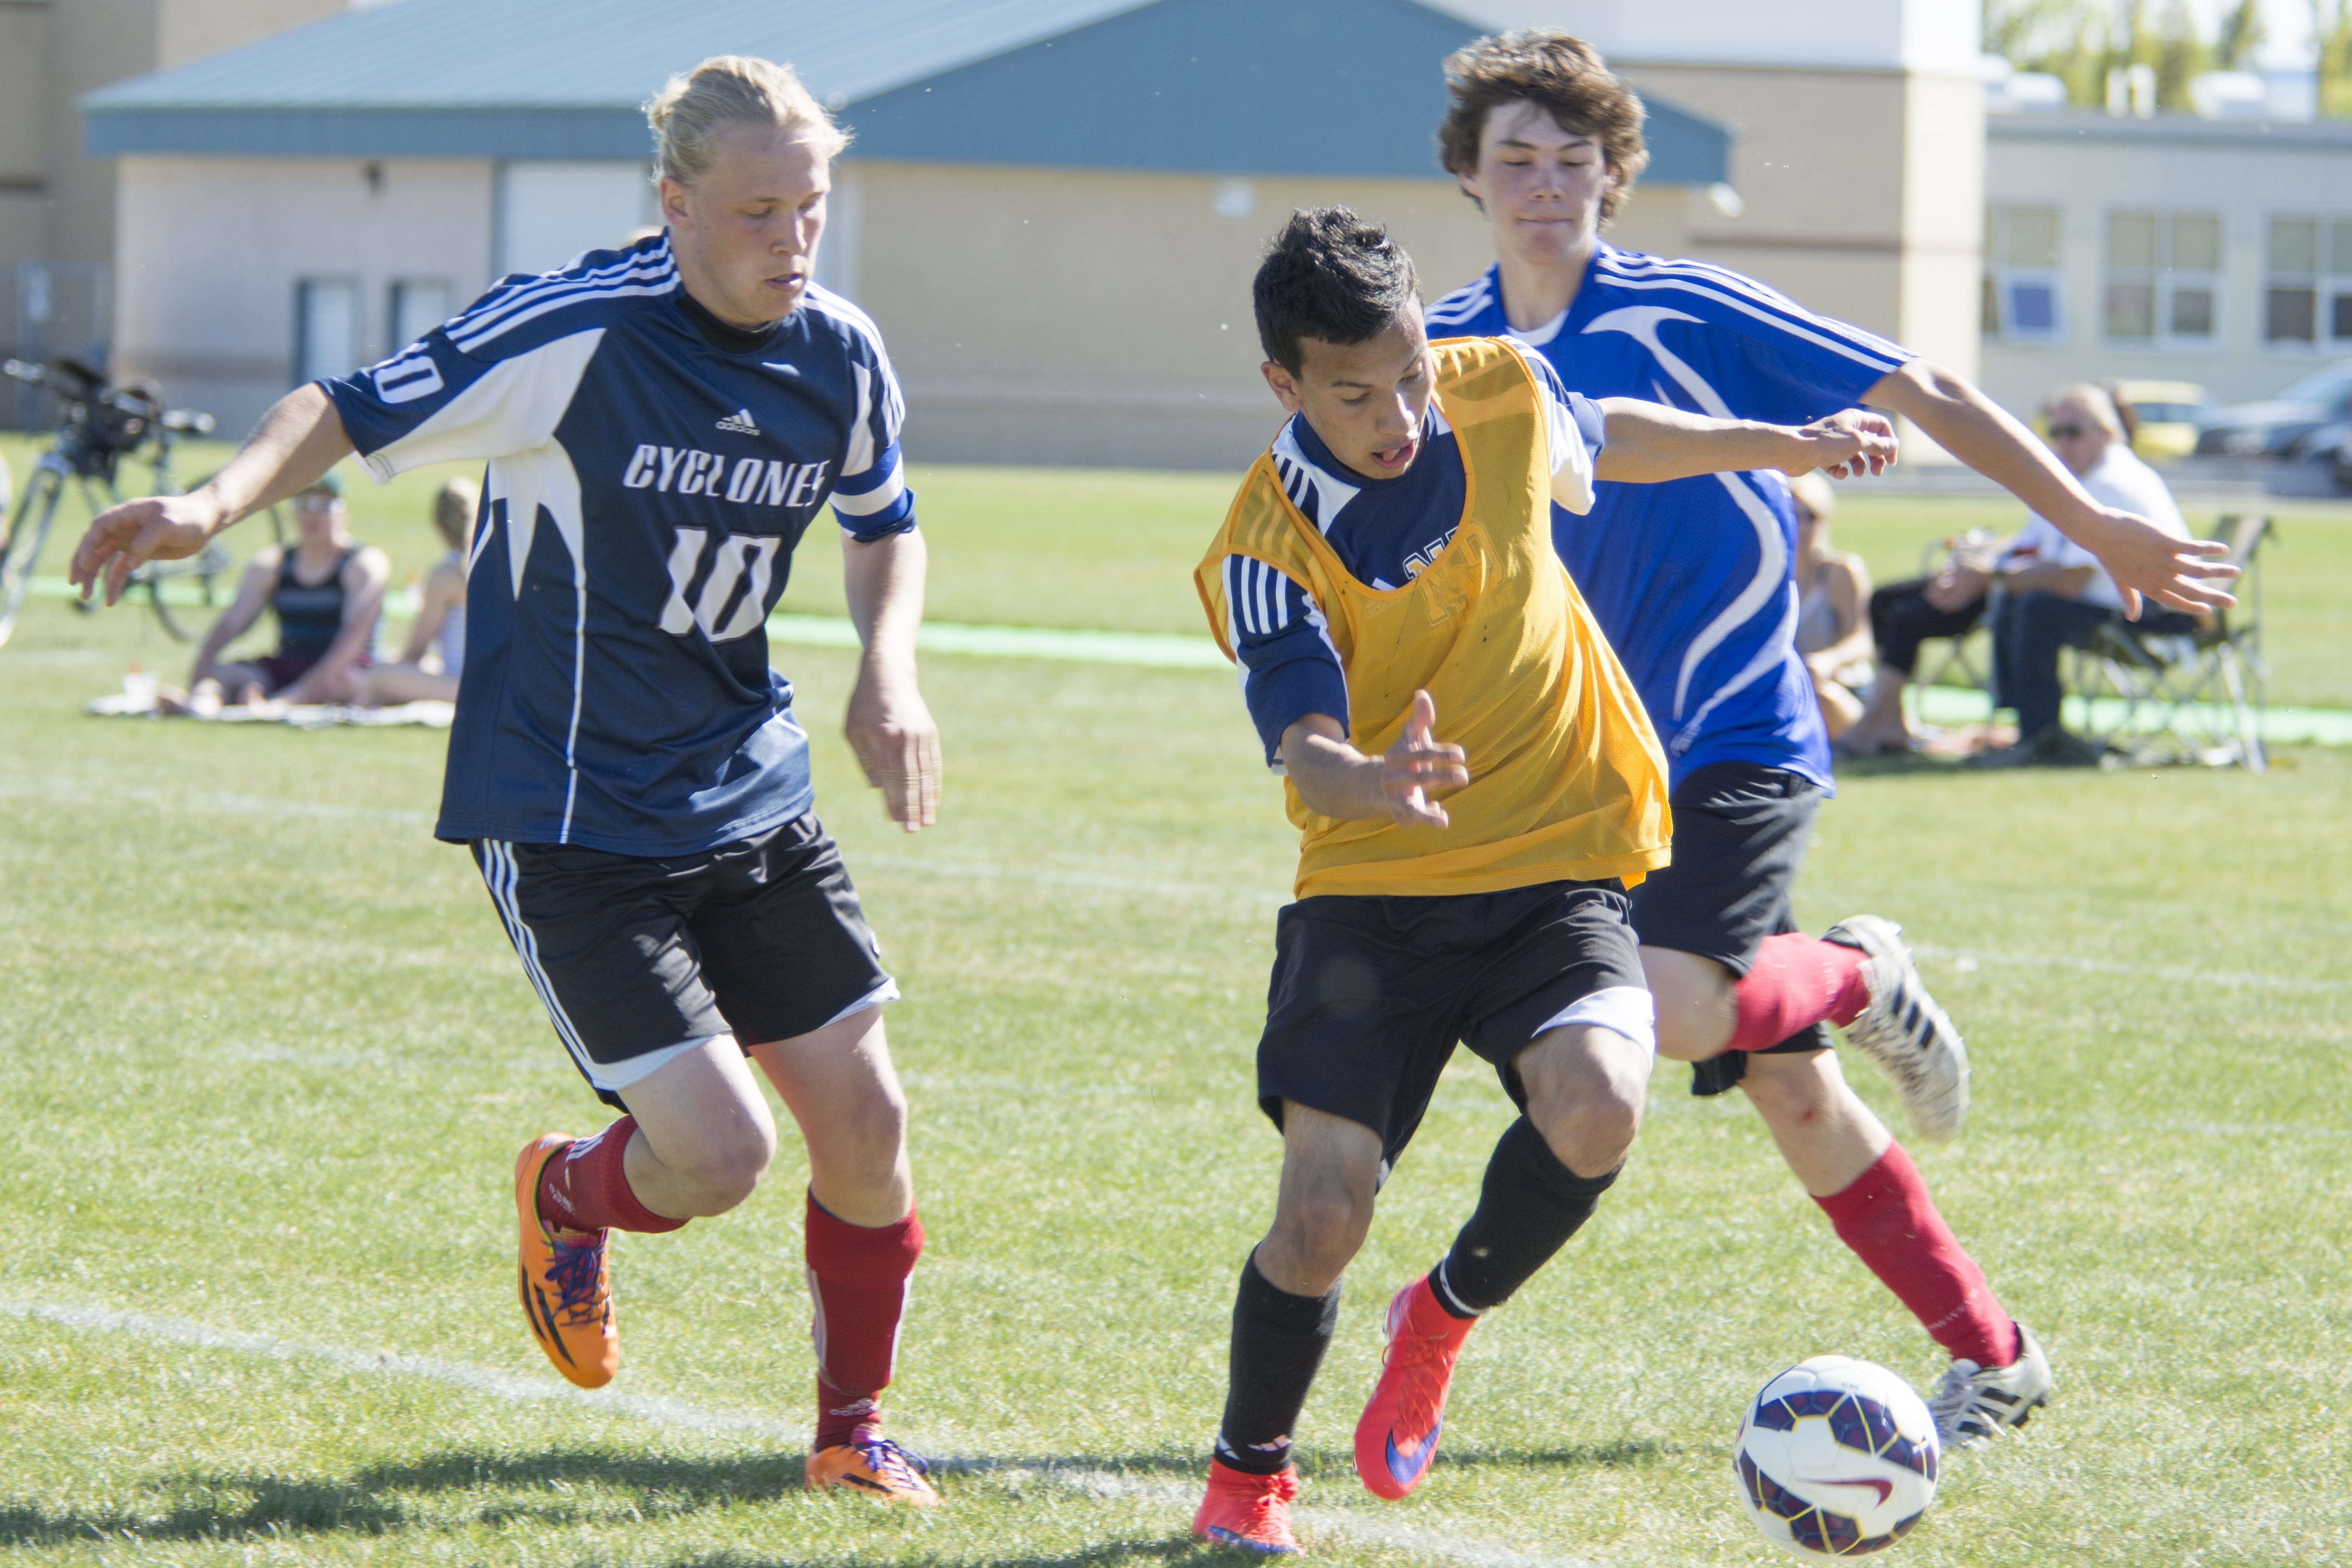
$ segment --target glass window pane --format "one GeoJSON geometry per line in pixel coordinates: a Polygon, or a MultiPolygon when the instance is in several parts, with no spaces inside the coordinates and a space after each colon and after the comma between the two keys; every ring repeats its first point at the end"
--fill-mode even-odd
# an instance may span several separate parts
{"type": "Polygon", "coordinates": [[[2009,263],[2028,267],[2054,267],[2058,262],[2059,214],[2055,207],[2020,207],[2011,208],[2009,263]]]}
{"type": "Polygon", "coordinates": [[[2196,214],[2176,214],[2171,221],[2171,251],[2169,264],[2174,269],[2200,272],[2218,272],[2221,267],[2221,221],[2217,216],[2196,214]]]}
{"type": "Polygon", "coordinates": [[[2341,276],[2352,276],[2352,220],[2338,220],[2330,225],[2332,235],[2330,271],[2341,276]]]}
{"type": "Polygon", "coordinates": [[[2111,339],[2147,340],[2154,337],[2155,306],[2155,287],[2148,284],[2109,284],[2105,289],[2105,333],[2111,339]]]}
{"type": "Polygon", "coordinates": [[[1990,273],[1983,277],[1980,294],[1980,331],[1987,336],[1999,336],[2001,330],[2001,319],[1999,305],[1999,288],[1995,278],[1990,273]]]}
{"type": "Polygon", "coordinates": [[[2054,331],[2056,326],[2055,288],[2045,280],[2013,282],[2009,291],[2010,319],[2012,329],[2021,333],[2047,335],[2054,331]]]}
{"type": "Polygon", "coordinates": [[[2108,222],[2108,265],[2115,267],[2152,268],[2157,265],[2156,220],[2153,214],[2119,213],[2110,214],[2108,222]]]}
{"type": "Polygon", "coordinates": [[[2273,218],[2270,224],[2270,246],[2269,268],[2273,273],[2308,274],[2317,271],[2316,246],[2318,226],[2315,221],[2309,219],[2273,218]]]}
{"type": "Polygon", "coordinates": [[[2336,294],[2332,302],[2332,336],[2340,342],[2352,340],[2352,293],[2336,294]]]}
{"type": "Polygon", "coordinates": [[[395,350],[416,341],[434,328],[450,318],[453,305],[451,286],[446,281],[437,279],[404,279],[394,283],[393,290],[391,342],[395,350]]]}
{"type": "Polygon", "coordinates": [[[2316,297],[2314,288],[2272,287],[2266,293],[2265,340],[2312,342],[2315,339],[2316,297]]]}
{"type": "Polygon", "coordinates": [[[2202,287],[2181,287],[2173,291],[2169,331],[2176,337],[2210,337],[2213,331],[2214,306],[2213,290],[2202,287]]]}

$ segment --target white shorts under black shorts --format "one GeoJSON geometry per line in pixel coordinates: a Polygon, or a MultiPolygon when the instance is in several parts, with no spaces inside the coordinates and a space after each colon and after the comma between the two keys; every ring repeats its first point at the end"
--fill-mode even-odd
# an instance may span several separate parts
{"type": "Polygon", "coordinates": [[[625,1109],[622,1092],[675,1058],[724,1034],[746,1047],[793,1038],[898,996],[836,847],[813,812],[761,834],[696,853],[656,859],[569,846],[475,841],[470,847],[510,938],[574,1063],[604,1101],[625,1109]]]}

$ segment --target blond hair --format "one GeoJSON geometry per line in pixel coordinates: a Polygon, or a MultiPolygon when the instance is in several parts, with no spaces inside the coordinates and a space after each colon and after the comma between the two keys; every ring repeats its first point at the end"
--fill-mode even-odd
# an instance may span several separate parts
{"type": "Polygon", "coordinates": [[[1835,493],[1829,480],[1818,470],[1811,470],[1790,480],[1790,487],[1796,501],[1817,520],[1827,523],[1836,505],[1835,493]]]}
{"type": "Polygon", "coordinates": [[[757,57],[730,55],[708,58],[688,74],[674,76],[644,109],[657,142],[656,177],[689,185],[711,166],[715,136],[727,125],[741,123],[791,130],[830,160],[846,148],[849,139],[788,66],[757,57]]]}
{"type": "Polygon", "coordinates": [[[447,480],[435,495],[432,506],[433,523],[452,549],[462,549],[477,515],[479,502],[479,487],[474,480],[460,476],[447,480]]]}

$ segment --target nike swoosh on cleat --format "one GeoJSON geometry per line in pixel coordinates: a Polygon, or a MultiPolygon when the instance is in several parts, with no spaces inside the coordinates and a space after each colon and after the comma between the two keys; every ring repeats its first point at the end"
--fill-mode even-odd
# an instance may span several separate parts
{"type": "Polygon", "coordinates": [[[1400,1482],[1409,1484],[1415,1480],[1426,1467],[1433,1454],[1443,1426],[1442,1421],[1426,1434],[1416,1448],[1402,1454],[1394,1442],[1393,1431],[1385,1441],[1386,1462],[1391,1475],[1400,1482]]]}

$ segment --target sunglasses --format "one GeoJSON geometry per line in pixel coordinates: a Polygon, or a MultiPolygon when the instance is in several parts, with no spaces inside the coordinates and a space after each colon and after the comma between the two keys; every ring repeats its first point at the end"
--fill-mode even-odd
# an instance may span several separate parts
{"type": "Polygon", "coordinates": [[[292,503],[296,510],[309,512],[331,512],[341,505],[340,498],[332,495],[304,494],[296,497],[292,503]]]}
{"type": "Polygon", "coordinates": [[[2072,440],[2086,434],[2092,427],[2075,423],[2066,423],[2051,425],[2048,431],[2049,438],[2055,440],[2072,440]]]}

